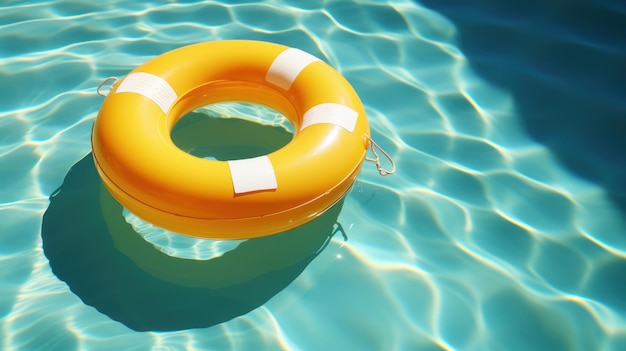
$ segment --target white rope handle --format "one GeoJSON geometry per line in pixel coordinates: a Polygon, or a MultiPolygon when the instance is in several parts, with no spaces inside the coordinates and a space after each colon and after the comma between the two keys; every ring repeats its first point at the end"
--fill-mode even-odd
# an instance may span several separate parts
{"type": "Polygon", "coordinates": [[[101,89],[107,82],[112,81],[111,88],[109,89],[109,93],[110,91],[115,85],[119,80],[117,77],[109,77],[107,78],[101,82],[97,88],[97,94],[101,96],[105,97],[108,95],[108,91],[107,93],[103,93],[101,89]]]}
{"type": "Polygon", "coordinates": [[[368,135],[363,135],[370,141],[368,146],[375,158],[367,157],[366,155],[365,160],[367,161],[374,162],[380,175],[385,176],[395,173],[396,167],[394,161],[389,154],[385,151],[368,135]],[[389,161],[391,165],[391,170],[384,169],[381,165],[379,155],[376,150],[380,151],[389,161]]]}

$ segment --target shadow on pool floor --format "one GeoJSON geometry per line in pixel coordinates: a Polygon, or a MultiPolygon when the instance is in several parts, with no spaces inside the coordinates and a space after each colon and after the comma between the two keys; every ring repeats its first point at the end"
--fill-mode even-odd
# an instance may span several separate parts
{"type": "Polygon", "coordinates": [[[530,136],[547,147],[570,171],[603,187],[617,206],[626,214],[626,100],[623,95],[626,90],[626,71],[623,67],[626,60],[626,6],[622,3],[596,2],[589,0],[557,1],[534,0],[518,2],[506,2],[495,0],[472,2],[460,0],[424,0],[418,2],[448,17],[457,26],[459,46],[475,71],[488,81],[512,93],[520,116],[530,136]]]}
{"type": "MultiPolygon", "coordinates": [[[[69,288],[87,305],[137,331],[165,331],[207,327],[221,323],[247,313],[262,305],[289,285],[325,247],[331,238],[342,227],[336,223],[344,201],[336,204],[315,220],[297,228],[280,234],[243,241],[235,248],[218,257],[206,260],[185,259],[169,256],[142,238],[125,219],[122,206],[107,192],[99,178],[91,152],[71,168],[62,185],[51,197],[51,203],[44,215],[42,227],[43,250],[55,275],[68,284],[69,288]]],[[[217,138],[211,138],[210,133],[230,133],[236,131],[245,136],[242,142],[256,144],[256,148],[241,147],[237,155],[226,155],[230,157],[245,156],[251,152],[259,152],[259,144],[275,149],[290,139],[289,133],[273,127],[236,119],[226,120],[198,116],[182,128],[175,128],[174,139],[182,133],[187,147],[212,149],[211,145],[200,145],[203,141],[214,142],[217,138]],[[256,140],[245,135],[260,135],[268,140],[256,140]]],[[[217,147],[224,152],[232,153],[232,148],[217,147]]]]}

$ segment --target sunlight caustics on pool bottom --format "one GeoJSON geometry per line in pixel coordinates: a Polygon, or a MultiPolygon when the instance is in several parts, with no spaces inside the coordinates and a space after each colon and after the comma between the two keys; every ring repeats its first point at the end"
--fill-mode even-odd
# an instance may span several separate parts
{"type": "MultiPolygon", "coordinates": [[[[0,350],[108,350],[112,349],[269,350],[614,350],[626,349],[626,248],[624,215],[604,188],[568,170],[549,149],[528,136],[518,109],[518,96],[481,78],[458,45],[459,29],[445,16],[414,1],[283,1],[255,3],[186,1],[162,3],[120,1],[93,3],[66,1],[10,1],[0,7],[0,84],[3,94],[0,109],[0,194],[0,350]],[[182,237],[153,228],[125,213],[102,189],[89,160],[91,126],[103,99],[96,94],[97,85],[108,76],[120,77],[152,57],[189,43],[223,39],[256,39],[280,43],[310,52],[338,69],[355,87],[366,107],[374,139],[393,156],[399,169],[394,176],[381,178],[373,165],[367,163],[338,212],[298,234],[307,240],[295,240],[292,234],[227,245],[182,237]]],[[[280,116],[253,116],[249,109],[200,110],[200,114],[228,117],[245,114],[249,120],[265,122],[263,132],[290,137],[280,116]]],[[[553,36],[554,41],[594,43],[565,33],[553,36]]],[[[532,67],[519,66],[530,75],[550,75],[532,67]]],[[[527,29],[513,18],[507,28],[527,29]]]]}

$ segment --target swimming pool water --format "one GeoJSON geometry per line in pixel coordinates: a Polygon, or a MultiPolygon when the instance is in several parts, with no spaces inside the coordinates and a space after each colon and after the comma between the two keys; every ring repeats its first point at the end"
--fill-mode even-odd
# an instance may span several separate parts
{"type": "MultiPolygon", "coordinates": [[[[160,2],[8,1],[0,8],[0,350],[621,350],[626,349],[626,141],[626,103],[623,99],[626,6],[606,1],[528,2],[514,4],[486,0],[470,5],[460,0],[434,1],[174,1],[160,2]],[[373,165],[367,163],[341,207],[309,227],[259,241],[222,243],[184,238],[154,229],[129,215],[103,191],[89,156],[91,127],[102,101],[95,88],[108,76],[121,77],[150,58],[186,44],[222,39],[255,39],[275,42],[306,50],[334,66],[352,83],[366,106],[374,140],[392,155],[398,167],[396,175],[381,178],[373,165]]],[[[235,129],[288,138],[280,117],[264,113],[265,125],[232,119],[235,129]]],[[[237,109],[212,112],[229,116],[241,113],[256,121],[252,111],[237,109]]],[[[205,119],[207,132],[216,126],[205,119]]]]}

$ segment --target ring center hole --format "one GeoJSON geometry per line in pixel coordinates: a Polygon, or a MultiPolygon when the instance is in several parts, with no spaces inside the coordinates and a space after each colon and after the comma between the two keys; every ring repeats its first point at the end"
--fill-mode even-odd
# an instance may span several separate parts
{"type": "Polygon", "coordinates": [[[237,102],[223,102],[209,105],[199,108],[181,117],[172,130],[171,136],[175,145],[182,150],[197,157],[222,161],[250,158],[269,154],[283,147],[293,138],[294,132],[293,127],[287,118],[273,109],[257,104],[237,102]]]}

